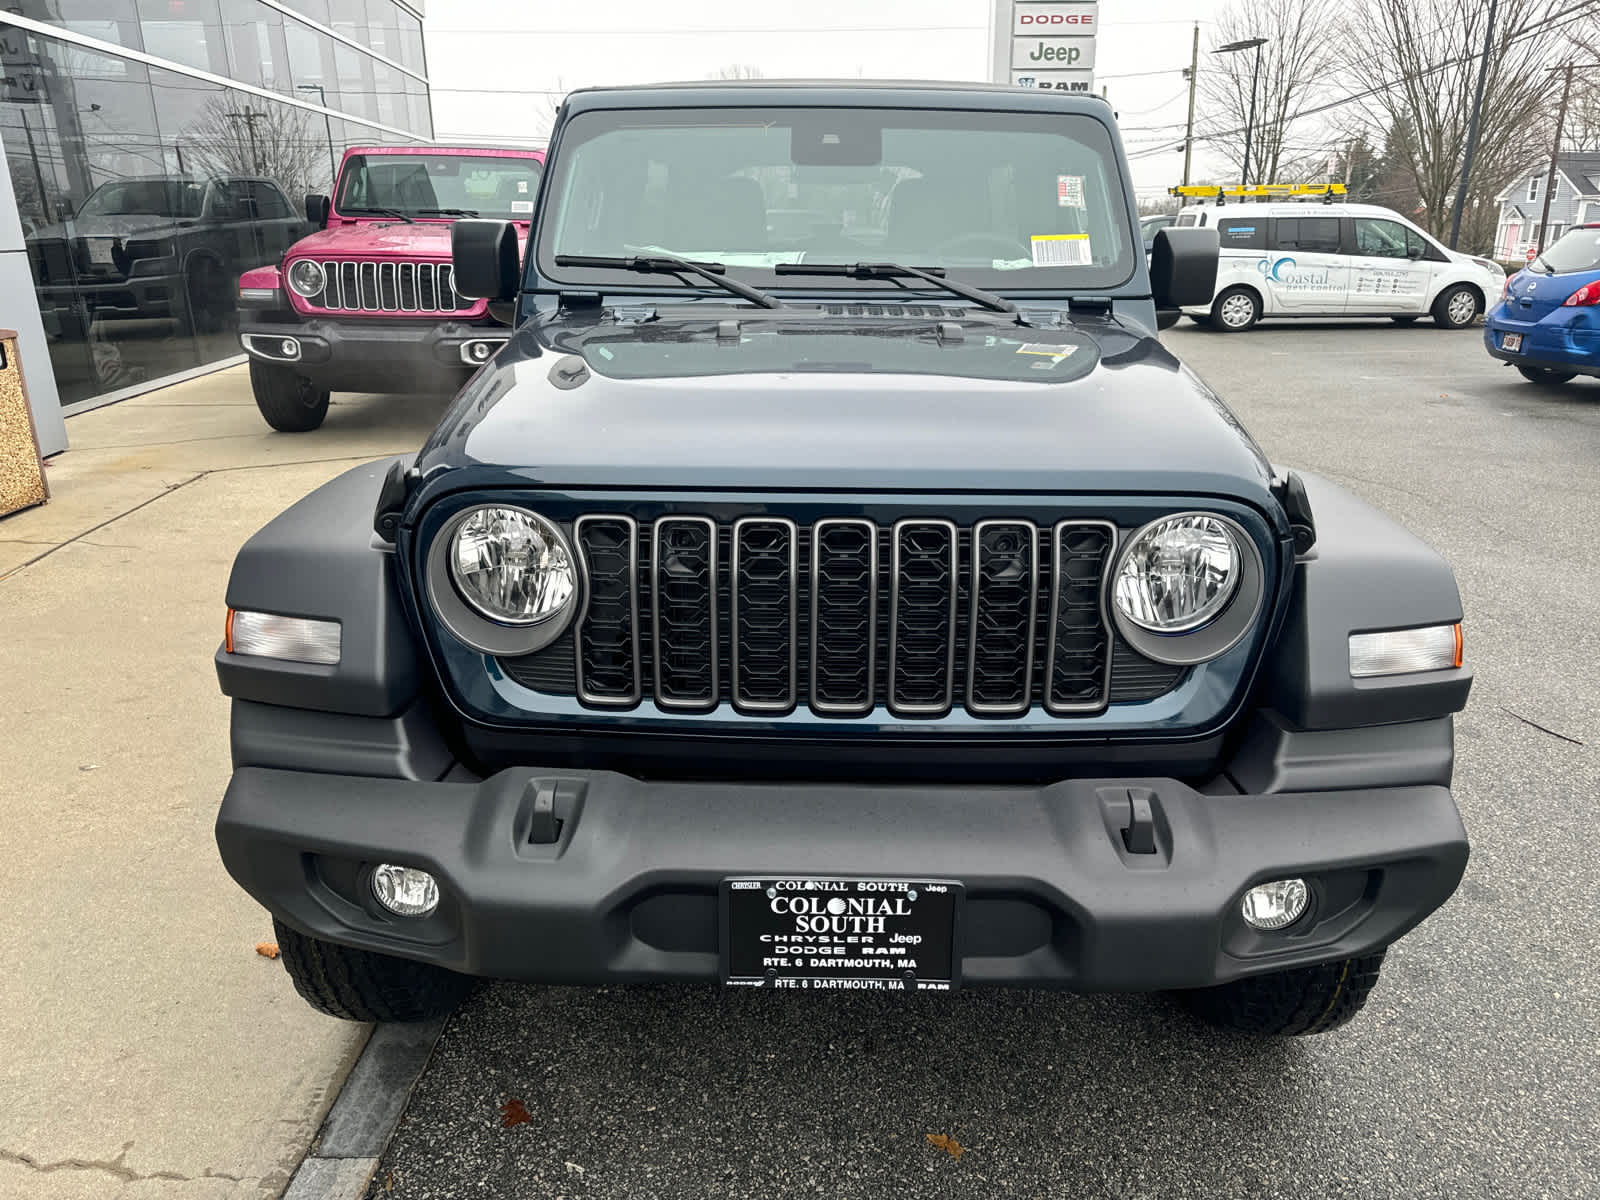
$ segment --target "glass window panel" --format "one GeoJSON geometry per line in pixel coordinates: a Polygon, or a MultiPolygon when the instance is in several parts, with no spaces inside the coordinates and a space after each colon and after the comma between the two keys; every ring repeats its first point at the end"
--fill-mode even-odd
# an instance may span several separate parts
{"type": "Polygon", "coordinates": [[[330,24],[330,16],[328,0],[281,0],[286,7],[326,26],[330,24]]]}
{"type": "Polygon", "coordinates": [[[377,96],[375,96],[374,61],[370,56],[337,41],[333,46],[341,109],[347,113],[372,120],[378,120],[377,96]]]}
{"type": "Polygon", "coordinates": [[[405,12],[399,12],[402,52],[398,61],[411,70],[426,74],[426,68],[421,20],[405,12]]]}
{"type": "Polygon", "coordinates": [[[12,0],[16,7],[9,9],[26,17],[65,27],[77,33],[137,50],[143,48],[139,26],[139,16],[134,0],[19,0],[12,0]]]}
{"type": "Polygon", "coordinates": [[[228,75],[230,68],[218,0],[137,0],[145,51],[151,55],[222,76],[228,75]]]}
{"type": "Polygon", "coordinates": [[[292,90],[285,37],[284,18],[275,10],[254,0],[221,0],[221,15],[230,64],[229,78],[269,89],[288,92],[292,90]]]}
{"type": "Polygon", "coordinates": [[[420,81],[406,76],[406,84],[409,102],[410,118],[407,127],[422,140],[432,140],[433,132],[429,92],[427,86],[420,81]]]}
{"type": "Polygon", "coordinates": [[[331,26],[335,31],[363,45],[369,44],[368,24],[365,0],[330,0],[331,26]]]}
{"type": "Polygon", "coordinates": [[[402,42],[399,13],[395,5],[388,0],[367,0],[366,8],[369,27],[369,43],[374,51],[396,62],[404,64],[404,49],[402,42]]]}
{"type": "Polygon", "coordinates": [[[408,77],[398,70],[378,61],[372,63],[376,96],[378,120],[388,125],[408,130],[411,125],[405,82],[408,77]]]}

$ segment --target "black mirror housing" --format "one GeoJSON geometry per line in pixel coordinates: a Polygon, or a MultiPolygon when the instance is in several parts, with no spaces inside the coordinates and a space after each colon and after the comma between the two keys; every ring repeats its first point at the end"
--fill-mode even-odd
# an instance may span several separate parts
{"type": "Polygon", "coordinates": [[[325,228],[331,212],[331,200],[327,195],[313,194],[307,194],[304,198],[304,206],[307,219],[315,228],[320,229],[325,228]]]}
{"type": "Polygon", "coordinates": [[[494,301],[509,301],[515,297],[520,273],[520,255],[515,229],[510,222],[471,218],[456,220],[451,229],[452,257],[455,291],[464,297],[494,301]]]}
{"type": "Polygon", "coordinates": [[[1161,228],[1154,237],[1149,268],[1154,302],[1157,310],[1210,305],[1215,290],[1220,248],[1219,236],[1215,228],[1161,228]]]}

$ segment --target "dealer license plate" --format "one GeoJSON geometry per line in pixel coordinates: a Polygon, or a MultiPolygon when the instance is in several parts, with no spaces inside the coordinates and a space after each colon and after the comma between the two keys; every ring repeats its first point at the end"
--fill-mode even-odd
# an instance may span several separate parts
{"type": "Polygon", "coordinates": [[[815,990],[948,991],[957,983],[955,935],[962,896],[962,885],[949,881],[764,877],[727,879],[723,888],[723,977],[729,985],[815,990]]]}
{"type": "Polygon", "coordinates": [[[1522,339],[1522,334],[1504,334],[1502,337],[1502,348],[1509,352],[1519,352],[1521,347],[1522,339]]]}

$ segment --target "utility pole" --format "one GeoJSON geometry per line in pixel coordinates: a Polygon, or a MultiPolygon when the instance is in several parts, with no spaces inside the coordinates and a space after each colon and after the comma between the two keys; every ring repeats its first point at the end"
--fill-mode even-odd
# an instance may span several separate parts
{"type": "Polygon", "coordinates": [[[1198,68],[1198,54],[1200,34],[1198,23],[1194,25],[1191,65],[1188,72],[1189,82],[1188,112],[1184,153],[1185,155],[1182,182],[1184,186],[1189,185],[1190,181],[1194,118],[1198,68]]]}
{"type": "Polygon", "coordinates": [[[255,110],[247,104],[244,112],[230,112],[226,114],[230,121],[243,121],[246,126],[251,152],[252,169],[255,174],[261,174],[261,166],[255,130],[255,122],[268,116],[267,112],[255,110]]]}
{"type": "Polygon", "coordinates": [[[1557,163],[1572,80],[1573,65],[1569,62],[1559,69],[1564,70],[1564,83],[1555,126],[1555,135],[1545,187],[1542,215],[1538,232],[1535,255],[1541,254],[1545,246],[1552,196],[1556,179],[1557,163]]]}
{"type": "Polygon", "coordinates": [[[1462,217],[1478,136],[1479,120],[1485,87],[1488,59],[1492,46],[1497,0],[1489,0],[1487,25],[1474,102],[1469,123],[1468,135],[1459,187],[1454,207],[1449,244],[1450,250],[1457,248],[1462,217]]]}

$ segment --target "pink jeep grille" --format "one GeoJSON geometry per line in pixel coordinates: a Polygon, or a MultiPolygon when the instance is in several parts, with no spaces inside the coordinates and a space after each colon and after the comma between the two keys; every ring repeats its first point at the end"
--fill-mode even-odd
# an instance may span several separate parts
{"type": "Polygon", "coordinates": [[[453,270],[450,263],[381,261],[322,262],[326,282],[323,291],[306,299],[307,307],[335,312],[442,313],[464,312],[473,309],[475,302],[456,293],[453,286],[453,270]]]}

